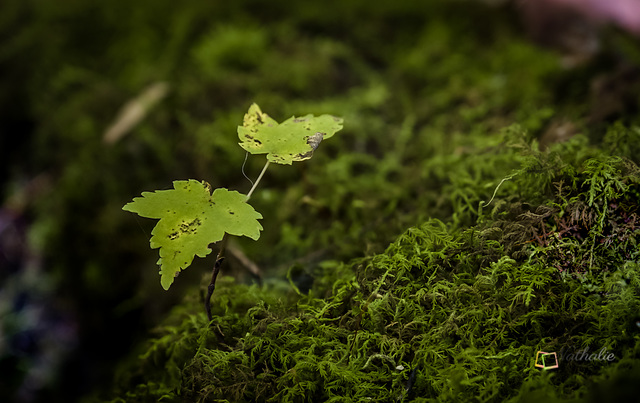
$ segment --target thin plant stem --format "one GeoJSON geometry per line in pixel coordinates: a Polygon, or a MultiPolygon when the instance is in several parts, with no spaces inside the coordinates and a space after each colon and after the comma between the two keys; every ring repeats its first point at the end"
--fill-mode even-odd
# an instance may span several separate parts
{"type": "Polygon", "coordinates": [[[229,234],[225,233],[222,240],[221,239],[220,249],[217,255],[212,272],[212,275],[210,283],[208,286],[204,304],[208,319],[210,321],[212,320],[211,307],[211,298],[215,289],[215,285],[217,277],[223,262],[225,258],[224,255],[229,234]]]}
{"type": "Polygon", "coordinates": [[[249,200],[254,191],[264,175],[270,163],[271,162],[267,161],[264,166],[259,176],[258,177],[247,195],[245,202],[249,200]]]}
{"type": "Polygon", "coordinates": [[[484,205],[481,205],[481,208],[485,208],[485,207],[489,206],[495,197],[499,188],[505,181],[510,180],[516,175],[514,174],[511,175],[507,177],[506,177],[500,181],[500,182],[494,190],[492,197],[488,203],[485,203],[484,201],[480,202],[484,205]]]}
{"type": "MultiPolygon", "coordinates": [[[[215,289],[216,280],[223,262],[225,258],[224,255],[229,234],[225,233],[220,244],[220,249],[216,258],[212,272],[211,280],[208,286],[204,304],[208,319],[210,321],[212,320],[211,307],[211,298],[215,289]]],[[[267,161],[260,174],[247,195],[246,201],[247,203],[268,168],[270,162],[267,161]]]]}

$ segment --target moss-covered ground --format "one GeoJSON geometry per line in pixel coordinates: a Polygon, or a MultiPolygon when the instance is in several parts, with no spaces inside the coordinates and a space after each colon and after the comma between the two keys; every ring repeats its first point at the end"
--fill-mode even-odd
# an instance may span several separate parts
{"type": "MultiPolygon", "coordinates": [[[[575,141],[560,145],[545,153],[500,144],[473,162],[490,168],[496,160],[519,162],[523,165],[498,192],[506,194],[493,207],[482,210],[480,198],[472,189],[463,191],[469,211],[477,214],[477,224],[463,228],[433,218],[406,230],[384,252],[345,263],[325,261],[311,268],[293,266],[289,273],[290,285],[299,295],[276,281],[262,286],[237,284],[227,279],[217,290],[213,321],[208,323],[199,299],[191,295],[169,315],[152,340],[120,372],[118,386],[122,401],[298,401],[568,401],[588,397],[595,401],[629,399],[636,393],[633,381],[640,375],[639,272],[637,244],[639,171],[629,156],[613,156],[575,141]],[[547,371],[535,367],[538,351],[558,352],[559,368],[547,371]],[[301,294],[292,276],[305,268],[316,279],[308,294],[301,294]]],[[[604,142],[618,145],[639,136],[618,126],[607,134],[604,142]]],[[[510,130],[502,139],[504,144],[524,133],[510,130]]]]}
{"type": "MultiPolygon", "coordinates": [[[[522,26],[521,16],[511,4],[493,8],[479,1],[430,1],[218,2],[157,0],[145,2],[13,2],[3,8],[1,61],[11,60],[3,77],[2,124],[29,137],[1,148],[6,197],[27,178],[39,177],[49,185],[28,205],[31,240],[43,256],[54,299],[74,313],[81,341],[57,384],[47,386],[51,402],[69,384],[88,401],[141,402],[215,402],[606,401],[629,400],[640,377],[640,167],[640,46],[638,40],[613,29],[602,31],[600,50],[577,64],[562,63],[566,51],[537,45],[522,26]],[[201,303],[214,256],[196,260],[165,293],[157,275],[157,251],[147,247],[153,223],[122,211],[120,207],[142,191],[169,188],[173,180],[191,178],[245,192],[251,187],[241,172],[245,154],[237,145],[236,127],[253,101],[279,122],[293,115],[330,113],[345,118],[344,130],[321,145],[310,161],[270,169],[251,201],[264,217],[260,241],[240,240],[234,245],[261,268],[263,284],[256,284],[237,259],[226,262],[213,297],[213,320],[209,323],[201,303]],[[169,90],[142,121],[116,142],[106,143],[102,137],[123,104],[160,82],[169,90]],[[540,351],[558,353],[559,368],[546,370],[536,367],[540,351]]],[[[250,155],[243,170],[255,179],[265,160],[250,155]]],[[[2,372],[12,362],[0,357],[2,372]]]]}

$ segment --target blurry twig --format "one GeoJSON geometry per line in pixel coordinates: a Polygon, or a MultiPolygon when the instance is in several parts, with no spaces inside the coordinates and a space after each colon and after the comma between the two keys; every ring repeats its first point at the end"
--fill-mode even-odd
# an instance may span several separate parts
{"type": "Polygon", "coordinates": [[[260,269],[258,265],[247,257],[245,253],[234,244],[230,243],[227,248],[227,250],[230,254],[232,256],[240,262],[240,264],[256,278],[261,282],[262,280],[262,274],[260,269]]]}
{"type": "Polygon", "coordinates": [[[165,82],[156,82],[147,87],[137,96],[129,101],[122,107],[117,116],[103,135],[103,141],[108,144],[112,144],[118,141],[129,132],[145,118],[150,109],[154,106],[167,95],[170,86],[165,82]]]}

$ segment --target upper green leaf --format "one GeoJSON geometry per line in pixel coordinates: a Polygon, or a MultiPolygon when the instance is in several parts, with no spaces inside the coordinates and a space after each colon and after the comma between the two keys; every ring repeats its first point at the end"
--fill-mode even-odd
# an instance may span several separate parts
{"type": "Polygon", "coordinates": [[[123,207],[124,210],[136,213],[143,217],[161,219],[152,231],[151,248],[160,248],[158,263],[161,267],[161,283],[164,289],[168,289],[179,272],[190,265],[195,255],[203,258],[212,251],[207,246],[222,239],[225,232],[237,236],[247,236],[255,240],[259,238],[262,227],[257,220],[263,217],[246,202],[248,196],[222,188],[216,189],[211,195],[211,186],[207,183],[194,180],[173,181],[174,189],[142,193],[142,197],[138,197],[123,207]]]}
{"type": "Polygon", "coordinates": [[[328,115],[323,115],[316,117],[309,115],[297,118],[293,117],[280,124],[261,111],[258,105],[253,103],[244,117],[243,126],[238,126],[238,136],[241,141],[240,146],[252,154],[267,154],[267,159],[271,162],[290,165],[294,161],[301,161],[311,158],[314,151],[323,139],[329,138],[342,128],[343,119],[328,115]]]}

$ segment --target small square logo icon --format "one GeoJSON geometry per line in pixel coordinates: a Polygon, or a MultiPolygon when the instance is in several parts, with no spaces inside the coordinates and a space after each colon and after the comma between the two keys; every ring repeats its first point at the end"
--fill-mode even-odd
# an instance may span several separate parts
{"type": "Polygon", "coordinates": [[[556,353],[552,352],[548,353],[549,352],[538,351],[536,356],[535,367],[541,368],[545,370],[554,369],[559,367],[556,353]]]}

